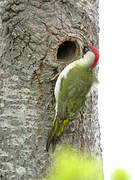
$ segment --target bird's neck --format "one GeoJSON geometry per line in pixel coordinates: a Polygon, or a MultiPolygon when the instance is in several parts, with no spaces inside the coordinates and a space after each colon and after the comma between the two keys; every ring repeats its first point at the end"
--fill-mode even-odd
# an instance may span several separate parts
{"type": "Polygon", "coordinates": [[[89,52],[88,51],[80,61],[80,65],[84,67],[89,68],[93,65],[95,59],[95,55],[90,51],[89,52]]]}

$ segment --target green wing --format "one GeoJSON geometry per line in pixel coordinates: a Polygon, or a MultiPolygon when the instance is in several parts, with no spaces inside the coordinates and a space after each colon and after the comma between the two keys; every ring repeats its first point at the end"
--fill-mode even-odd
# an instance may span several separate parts
{"type": "Polygon", "coordinates": [[[94,81],[96,81],[96,78],[93,73],[89,70],[85,68],[84,70],[81,66],[77,65],[75,68],[71,69],[66,78],[63,77],[61,81],[61,86],[59,95],[58,108],[58,117],[62,120],[67,119],[67,117],[71,117],[80,110],[80,109],[83,105],[86,99],[86,95],[87,95],[94,81]]]}

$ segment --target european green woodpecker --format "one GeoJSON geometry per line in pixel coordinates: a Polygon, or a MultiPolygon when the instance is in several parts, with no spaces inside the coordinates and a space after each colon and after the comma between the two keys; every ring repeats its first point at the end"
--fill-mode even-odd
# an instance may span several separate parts
{"type": "Polygon", "coordinates": [[[92,70],[96,65],[98,61],[99,57],[99,53],[96,47],[91,46],[93,45],[83,46],[83,56],[81,59],[77,60],[66,66],[57,79],[54,91],[56,103],[55,111],[57,112],[55,114],[54,125],[48,136],[46,147],[47,152],[48,151],[51,143],[52,143],[53,147],[55,146],[57,141],[64,131],[65,127],[68,125],[69,121],[73,120],[76,115],[84,104],[88,94],[90,92],[92,85],[98,81],[95,75],[92,70]]]}

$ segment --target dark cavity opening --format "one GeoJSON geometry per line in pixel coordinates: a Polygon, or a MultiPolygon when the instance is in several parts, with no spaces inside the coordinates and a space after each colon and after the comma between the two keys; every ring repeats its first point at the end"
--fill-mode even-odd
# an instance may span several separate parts
{"type": "Polygon", "coordinates": [[[57,60],[61,61],[65,61],[63,62],[68,61],[74,59],[74,58],[76,55],[76,50],[77,48],[75,42],[71,41],[66,41],[64,42],[59,46],[57,54],[57,60]]]}

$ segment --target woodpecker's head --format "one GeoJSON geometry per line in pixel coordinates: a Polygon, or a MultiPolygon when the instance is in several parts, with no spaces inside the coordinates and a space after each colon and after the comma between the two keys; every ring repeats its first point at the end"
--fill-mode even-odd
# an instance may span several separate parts
{"type": "Polygon", "coordinates": [[[85,46],[87,45],[83,46],[83,57],[86,53],[87,55],[87,52],[91,51],[95,56],[94,60],[91,67],[90,66],[91,71],[96,65],[98,61],[99,57],[99,52],[97,48],[91,45],[85,46]]]}

